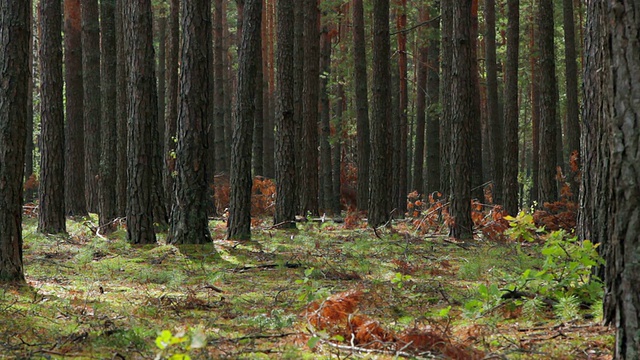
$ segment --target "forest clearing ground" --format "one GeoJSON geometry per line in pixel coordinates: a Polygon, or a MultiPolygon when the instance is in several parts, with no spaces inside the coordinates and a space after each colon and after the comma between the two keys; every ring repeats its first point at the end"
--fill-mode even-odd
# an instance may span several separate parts
{"type": "MultiPolygon", "coordinates": [[[[394,354],[380,352],[390,346],[358,346],[327,331],[312,329],[305,314],[311,300],[326,306],[326,298],[349,290],[363,292],[352,315],[370,319],[393,336],[419,330],[437,333],[452,347],[473,350],[459,356],[493,359],[610,359],[614,331],[582,316],[568,322],[556,319],[548,308],[528,317],[515,302],[504,301],[479,314],[471,314],[465,307],[469,300],[478,298],[478,285],[507,288],[508,279],[542,263],[533,245],[519,252],[513,245],[483,242],[466,249],[449,242],[442,235],[419,236],[402,223],[375,233],[364,227],[347,230],[332,222],[298,224],[298,231],[268,230],[267,219],[253,229],[253,241],[239,242],[224,240],[225,223],[212,221],[211,226],[216,252],[212,246],[132,246],[125,241],[125,230],[121,228],[108,239],[94,235],[87,224],[93,220],[67,221],[69,236],[47,236],[36,234],[36,220],[26,219],[23,230],[25,271],[29,288],[0,288],[0,358],[150,359],[160,352],[154,342],[163,329],[173,333],[196,328],[207,336],[206,346],[189,351],[193,359],[242,358],[314,359],[321,358],[361,358],[392,359],[394,354]]],[[[402,353],[420,358],[446,358],[437,351],[411,351],[407,345],[402,353]]]]}

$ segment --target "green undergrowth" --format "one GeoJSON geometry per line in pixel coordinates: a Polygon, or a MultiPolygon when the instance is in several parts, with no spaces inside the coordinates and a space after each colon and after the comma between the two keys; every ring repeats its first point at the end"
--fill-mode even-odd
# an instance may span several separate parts
{"type": "MultiPolygon", "coordinates": [[[[327,359],[353,357],[392,359],[392,354],[372,353],[347,348],[348,339],[333,338],[317,342],[323,335],[311,326],[304,314],[310,301],[322,301],[332,294],[354,289],[365,293],[358,311],[397,333],[414,329],[435,329],[453,340],[497,358],[521,359],[552,358],[608,358],[613,339],[611,330],[598,325],[600,303],[588,294],[599,292],[573,278],[557,284],[545,274],[553,273],[548,267],[559,267],[560,259],[550,265],[548,255],[543,255],[544,241],[495,243],[479,241],[470,247],[463,247],[438,234],[418,235],[402,221],[376,233],[364,228],[345,230],[340,223],[300,223],[297,230],[272,230],[266,225],[254,228],[252,242],[224,241],[224,223],[211,221],[214,243],[202,246],[164,244],[162,238],[157,245],[138,246],[127,243],[124,227],[104,238],[91,231],[97,219],[68,220],[68,235],[45,236],[36,232],[36,220],[27,218],[23,228],[26,287],[0,287],[0,358],[152,359],[156,358],[191,359],[327,359]]],[[[551,239],[562,246],[566,237],[551,239]]],[[[415,356],[428,359],[427,353],[415,356]]]]}

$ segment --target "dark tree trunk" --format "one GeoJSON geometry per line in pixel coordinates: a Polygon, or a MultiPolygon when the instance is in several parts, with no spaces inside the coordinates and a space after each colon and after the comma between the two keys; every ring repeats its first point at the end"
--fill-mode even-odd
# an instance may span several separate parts
{"type": "Polygon", "coordinates": [[[127,140],[128,136],[127,113],[128,102],[127,77],[127,57],[125,51],[124,22],[124,9],[123,0],[116,0],[115,12],[116,56],[116,72],[115,76],[116,80],[116,132],[117,138],[116,145],[117,149],[116,156],[116,192],[117,214],[120,217],[126,217],[127,199],[127,140]]]}
{"type": "Polygon", "coordinates": [[[260,51],[258,53],[256,59],[256,80],[255,78],[256,95],[254,100],[255,106],[253,125],[252,157],[253,176],[264,176],[263,161],[263,137],[265,113],[264,108],[266,88],[265,83],[265,52],[263,40],[265,33],[264,11],[262,17],[261,35],[258,39],[260,51]]]}
{"type": "MultiPolygon", "coordinates": [[[[37,190],[34,185],[35,176],[34,171],[34,141],[33,137],[34,133],[34,108],[33,103],[34,81],[33,72],[35,51],[29,51],[29,86],[27,104],[26,133],[24,171],[24,194],[23,203],[28,203],[33,201],[37,190]]],[[[34,49],[34,44],[33,27],[30,27],[29,43],[29,49],[34,49]]]]}
{"type": "Polygon", "coordinates": [[[453,50],[452,46],[453,32],[453,2],[445,0],[441,2],[441,17],[442,29],[441,40],[442,47],[441,62],[441,71],[442,75],[441,90],[442,116],[440,124],[440,167],[441,171],[440,182],[442,194],[446,197],[449,197],[451,190],[451,154],[452,136],[451,132],[452,112],[452,92],[451,88],[452,80],[452,60],[453,50]]]}
{"type": "Polygon", "coordinates": [[[470,154],[471,124],[474,120],[473,102],[474,76],[472,72],[474,68],[471,62],[475,61],[471,47],[473,43],[471,39],[471,14],[472,0],[464,0],[453,3],[453,24],[452,33],[453,37],[451,91],[452,95],[451,144],[451,175],[452,196],[450,208],[450,213],[452,220],[449,229],[449,236],[457,239],[466,240],[473,238],[470,202],[471,202],[471,181],[470,154]]]}
{"type": "Polygon", "coordinates": [[[278,0],[277,5],[277,37],[278,45],[276,57],[277,67],[277,101],[275,142],[276,146],[275,167],[276,197],[274,224],[281,224],[285,228],[295,228],[295,187],[296,173],[294,139],[294,108],[293,104],[294,90],[293,72],[294,44],[294,0],[278,0]]]}
{"type": "Polygon", "coordinates": [[[254,101],[256,92],[255,79],[257,72],[257,64],[256,59],[260,50],[259,43],[261,24],[262,0],[246,0],[244,9],[243,32],[239,55],[238,84],[236,103],[236,110],[237,118],[234,126],[232,146],[231,167],[230,179],[231,183],[231,193],[227,237],[231,239],[249,239],[251,235],[250,231],[251,219],[251,190],[252,186],[251,169],[251,143],[255,105],[254,101]]]}
{"type": "MultiPolygon", "coordinates": [[[[303,155],[300,149],[302,149],[303,109],[302,101],[303,83],[304,71],[303,73],[304,63],[304,9],[302,1],[294,1],[294,41],[293,54],[294,58],[293,63],[293,103],[294,139],[294,147],[298,150],[298,154],[295,158],[296,165],[296,169],[302,169],[303,155]]],[[[301,207],[301,196],[303,189],[304,174],[300,171],[296,171],[296,177],[295,181],[296,185],[295,193],[296,211],[299,211],[301,207]]]]}
{"type": "MultiPolygon", "coordinates": [[[[486,147],[486,140],[483,145],[482,132],[482,114],[480,108],[481,104],[480,93],[477,46],[479,32],[478,25],[478,0],[472,0],[471,11],[471,30],[470,34],[471,48],[471,54],[472,58],[471,63],[472,88],[471,92],[473,101],[472,105],[470,145],[470,154],[483,154],[483,147],[486,147]]],[[[484,198],[483,185],[485,180],[483,155],[475,157],[470,163],[472,175],[472,187],[471,193],[472,199],[477,199],[481,202],[484,198]]],[[[458,176],[455,172],[451,176],[458,176]]]]}
{"type": "Polygon", "coordinates": [[[556,97],[556,78],[555,73],[553,0],[541,0],[539,4],[538,19],[540,38],[539,78],[540,96],[540,147],[539,170],[539,194],[540,206],[547,202],[554,202],[557,198],[556,170],[557,160],[557,126],[556,112],[557,108],[556,97]]]}
{"type": "MultiPolygon", "coordinates": [[[[441,168],[440,155],[442,147],[442,142],[440,138],[440,116],[441,112],[440,107],[440,46],[440,23],[437,21],[431,24],[427,60],[428,67],[427,76],[427,85],[426,94],[427,108],[426,123],[427,121],[426,138],[427,143],[426,150],[426,166],[427,170],[426,185],[426,190],[428,194],[442,190],[441,181],[441,172],[444,170],[441,168]]],[[[432,9],[430,18],[440,15],[440,1],[436,1],[432,9]]]]}
{"type": "Polygon", "coordinates": [[[99,207],[100,211],[99,220],[103,232],[108,232],[114,229],[113,222],[117,215],[116,187],[117,177],[116,169],[117,139],[116,104],[117,95],[116,78],[117,59],[116,54],[115,0],[101,0],[101,53],[102,59],[101,64],[102,108],[101,145],[100,182],[100,192],[99,207]]]}
{"type": "Polygon", "coordinates": [[[225,164],[225,102],[225,98],[224,59],[226,52],[224,45],[223,30],[223,20],[227,16],[223,12],[223,0],[214,0],[214,18],[213,25],[214,47],[213,51],[214,61],[214,100],[213,104],[214,120],[214,141],[215,167],[214,169],[216,174],[227,173],[228,169],[225,164]]]}
{"type": "Polygon", "coordinates": [[[265,2],[266,9],[262,12],[265,14],[264,20],[266,23],[264,41],[264,66],[263,70],[264,78],[263,105],[264,117],[262,138],[263,146],[263,172],[265,177],[272,178],[275,176],[275,170],[274,155],[275,151],[274,126],[275,101],[274,96],[275,77],[274,72],[274,30],[273,30],[275,19],[275,1],[265,2]]]}
{"type": "MultiPolygon", "coordinates": [[[[416,91],[416,117],[414,150],[413,163],[413,177],[410,191],[417,191],[419,195],[424,193],[424,166],[425,154],[426,108],[427,88],[428,60],[429,49],[428,44],[425,40],[429,33],[428,27],[420,30],[420,38],[418,47],[417,64],[416,91]]],[[[420,22],[429,21],[429,11],[425,8],[421,8],[419,18],[420,22]]]]}
{"type": "Polygon", "coordinates": [[[62,12],[60,0],[42,0],[39,6],[39,22],[41,27],[39,55],[40,59],[41,87],[41,170],[39,196],[40,211],[38,225],[38,231],[46,234],[65,233],[64,194],[64,124],[63,101],[62,48],[62,12]]]}
{"type": "MultiPolygon", "coordinates": [[[[576,50],[576,44],[574,14],[573,0],[563,0],[563,15],[565,55],[565,60],[566,100],[566,127],[565,138],[569,156],[580,150],[580,134],[579,115],[578,92],[578,70],[576,50]]],[[[573,199],[577,199],[579,187],[575,172],[571,171],[570,176],[570,181],[573,199]]]]}
{"type": "Polygon", "coordinates": [[[167,38],[166,34],[167,20],[167,15],[164,9],[164,3],[160,7],[159,13],[156,19],[157,32],[158,50],[156,66],[158,103],[158,125],[159,139],[161,139],[160,148],[160,152],[164,155],[165,121],[166,95],[166,46],[167,38]]]}
{"type": "MultiPolygon", "coordinates": [[[[342,207],[341,202],[341,178],[342,158],[343,126],[343,107],[345,97],[343,84],[339,81],[337,87],[337,98],[335,104],[335,136],[333,140],[332,157],[332,185],[333,189],[332,211],[335,216],[340,216],[342,207]]],[[[340,33],[345,33],[342,29],[340,33]]],[[[341,51],[345,51],[344,47],[341,51]]]]}
{"type": "Polygon", "coordinates": [[[64,0],[64,16],[65,20],[64,29],[64,59],[65,63],[66,119],[65,136],[66,140],[65,157],[65,206],[67,214],[73,216],[83,216],[87,215],[85,192],[85,161],[84,136],[83,93],[82,48],[81,36],[82,32],[81,9],[80,0],[64,0]]]}
{"type": "Polygon", "coordinates": [[[638,1],[627,1],[612,2],[607,11],[610,43],[605,45],[611,48],[612,87],[608,93],[612,111],[611,124],[610,183],[613,194],[612,216],[613,226],[608,245],[610,249],[607,254],[606,296],[605,304],[611,302],[615,309],[614,323],[617,327],[615,353],[615,359],[638,359],[640,355],[640,298],[640,263],[637,258],[640,251],[640,207],[638,201],[640,197],[640,162],[638,158],[640,147],[638,140],[640,136],[640,107],[638,103],[640,96],[640,10],[638,1]]]}
{"type": "Polygon", "coordinates": [[[81,2],[82,24],[82,56],[84,100],[84,125],[85,135],[84,139],[85,159],[85,194],[88,210],[94,213],[98,212],[99,202],[99,189],[100,147],[101,101],[100,94],[100,44],[99,11],[98,0],[85,0],[81,2]]]}
{"type": "MultiPolygon", "coordinates": [[[[503,158],[503,143],[504,139],[503,124],[503,120],[499,116],[497,73],[496,50],[496,23],[495,0],[486,0],[485,5],[485,46],[487,89],[487,113],[489,132],[491,139],[490,147],[493,191],[493,199],[494,203],[498,204],[502,203],[503,158]]],[[[515,89],[515,104],[517,107],[517,89],[515,89]]],[[[517,67],[517,48],[518,44],[516,41],[516,64],[517,67]]],[[[510,164],[517,169],[517,160],[515,164],[510,164]]],[[[517,132],[514,140],[517,142],[517,132]]],[[[506,90],[507,95],[511,94],[506,90]]],[[[516,87],[517,85],[517,75],[516,77],[516,87]]],[[[512,185],[517,187],[517,183],[512,185]]],[[[516,32],[518,28],[516,23],[516,32]]],[[[515,155],[517,159],[517,150],[515,155]]]]}
{"type": "Polygon", "coordinates": [[[228,174],[230,165],[230,153],[232,132],[231,127],[232,117],[234,84],[235,80],[234,76],[235,72],[231,65],[231,56],[229,51],[229,47],[231,42],[231,37],[227,23],[227,2],[223,2],[222,6],[223,38],[223,88],[224,128],[224,155],[222,159],[223,164],[222,166],[224,170],[223,173],[228,174]]]}
{"type": "Polygon", "coordinates": [[[505,103],[504,122],[504,155],[494,159],[494,164],[504,162],[504,179],[502,183],[502,199],[505,211],[515,217],[518,211],[518,125],[519,119],[518,96],[518,70],[519,48],[519,0],[508,0],[507,53],[504,94],[505,103]]]}
{"type": "Polygon", "coordinates": [[[168,49],[166,59],[166,99],[167,103],[165,115],[164,159],[163,184],[164,191],[167,195],[165,205],[165,207],[169,213],[175,201],[174,186],[175,156],[177,129],[179,78],[178,75],[178,63],[180,46],[179,43],[179,15],[180,5],[179,0],[170,0],[168,49]]]}
{"type": "Polygon", "coordinates": [[[302,166],[300,170],[303,175],[300,190],[301,210],[303,214],[311,213],[313,215],[318,215],[318,195],[319,187],[318,164],[318,121],[319,77],[319,11],[317,5],[317,0],[304,0],[304,52],[303,95],[302,135],[301,139],[302,143],[302,166]]]}
{"type": "Polygon", "coordinates": [[[352,12],[353,22],[353,43],[355,94],[357,137],[357,205],[359,210],[367,210],[369,193],[369,166],[371,147],[369,130],[370,126],[369,121],[368,95],[366,50],[363,8],[363,4],[362,0],[353,0],[352,12]]]}
{"type": "Polygon", "coordinates": [[[398,185],[397,202],[393,205],[396,209],[395,217],[404,217],[407,205],[408,152],[408,143],[407,139],[408,129],[408,104],[409,100],[408,95],[407,64],[407,52],[406,48],[407,36],[403,30],[406,28],[407,19],[406,10],[406,0],[396,0],[399,13],[396,18],[397,30],[402,32],[397,33],[398,45],[398,59],[399,93],[398,123],[399,137],[398,150],[399,160],[399,171],[393,175],[397,179],[398,185]]]}
{"type": "Polygon", "coordinates": [[[321,65],[320,70],[322,75],[320,82],[320,105],[321,109],[320,116],[320,127],[321,131],[320,138],[320,147],[321,191],[323,201],[321,205],[324,212],[332,212],[333,206],[333,191],[332,176],[331,153],[331,146],[329,140],[331,133],[330,117],[331,115],[330,109],[329,88],[329,78],[331,70],[331,36],[328,29],[325,25],[321,35],[321,41],[320,59],[321,65]]]}
{"type": "Polygon", "coordinates": [[[391,179],[390,174],[389,138],[390,122],[389,96],[390,72],[389,59],[390,53],[389,14],[389,0],[373,0],[373,64],[372,99],[371,146],[371,175],[369,202],[368,222],[370,226],[377,227],[386,223],[389,219],[391,179]]]}
{"type": "Polygon", "coordinates": [[[26,125],[28,91],[29,67],[31,12],[31,1],[0,0],[0,61],[0,130],[0,182],[4,185],[0,186],[0,283],[14,282],[25,283],[22,258],[22,196],[23,164],[25,147],[26,125]]]}
{"type": "Polygon", "coordinates": [[[140,0],[126,3],[125,32],[126,50],[128,62],[128,157],[127,175],[128,180],[127,193],[127,228],[129,241],[135,244],[152,244],[156,241],[154,227],[153,167],[154,163],[154,132],[157,132],[157,102],[155,94],[155,83],[153,46],[151,0],[140,0]]]}
{"type": "Polygon", "coordinates": [[[540,140],[540,107],[539,84],[538,46],[535,35],[537,31],[535,25],[535,17],[532,13],[530,17],[530,40],[529,44],[530,50],[530,92],[532,112],[532,177],[531,204],[537,203],[539,197],[539,188],[540,140]]]}
{"type": "Polygon", "coordinates": [[[209,14],[211,5],[209,0],[182,1],[183,8],[181,19],[183,36],[180,75],[180,101],[178,123],[178,138],[176,154],[176,184],[175,189],[176,201],[173,207],[168,242],[183,244],[204,244],[212,241],[208,226],[207,206],[207,133],[210,93],[209,95],[210,64],[207,52],[203,50],[211,47],[208,34],[211,30],[211,21],[204,14],[209,14]]]}

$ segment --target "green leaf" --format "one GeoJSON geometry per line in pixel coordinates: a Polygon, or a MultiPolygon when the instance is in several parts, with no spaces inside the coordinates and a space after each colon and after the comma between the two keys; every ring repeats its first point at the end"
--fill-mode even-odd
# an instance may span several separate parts
{"type": "Polygon", "coordinates": [[[320,337],[313,336],[308,340],[307,345],[309,348],[313,349],[321,339],[320,337]]]}
{"type": "Polygon", "coordinates": [[[171,331],[167,330],[163,330],[158,337],[157,337],[155,342],[157,347],[162,350],[164,350],[170,343],[172,338],[172,334],[171,331]]]}

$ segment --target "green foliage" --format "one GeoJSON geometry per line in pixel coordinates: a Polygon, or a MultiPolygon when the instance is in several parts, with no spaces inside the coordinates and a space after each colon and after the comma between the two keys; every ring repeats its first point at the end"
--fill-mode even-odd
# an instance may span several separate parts
{"type": "Polygon", "coordinates": [[[411,280],[412,277],[409,275],[404,275],[401,273],[397,272],[391,280],[392,283],[396,285],[398,289],[402,289],[403,288],[405,283],[411,280]]]}
{"type": "Polygon", "coordinates": [[[318,276],[318,272],[315,268],[311,267],[304,270],[304,277],[295,281],[295,283],[300,285],[299,289],[296,291],[298,294],[298,300],[307,303],[320,299],[327,297],[329,293],[328,289],[319,286],[315,280],[314,282],[314,278],[318,276]]]}
{"type": "Polygon", "coordinates": [[[177,360],[189,360],[192,358],[189,354],[192,349],[196,349],[204,347],[206,344],[206,336],[201,328],[191,329],[189,336],[185,331],[180,331],[174,335],[168,330],[163,330],[156,339],[155,343],[160,352],[158,352],[155,359],[158,360],[162,359],[177,360]]]}
{"type": "Polygon", "coordinates": [[[521,211],[516,217],[508,216],[504,217],[509,223],[510,228],[505,231],[505,234],[509,236],[512,240],[532,242],[535,241],[534,234],[539,233],[544,231],[544,229],[540,229],[535,226],[533,217],[531,214],[521,211]]]}

